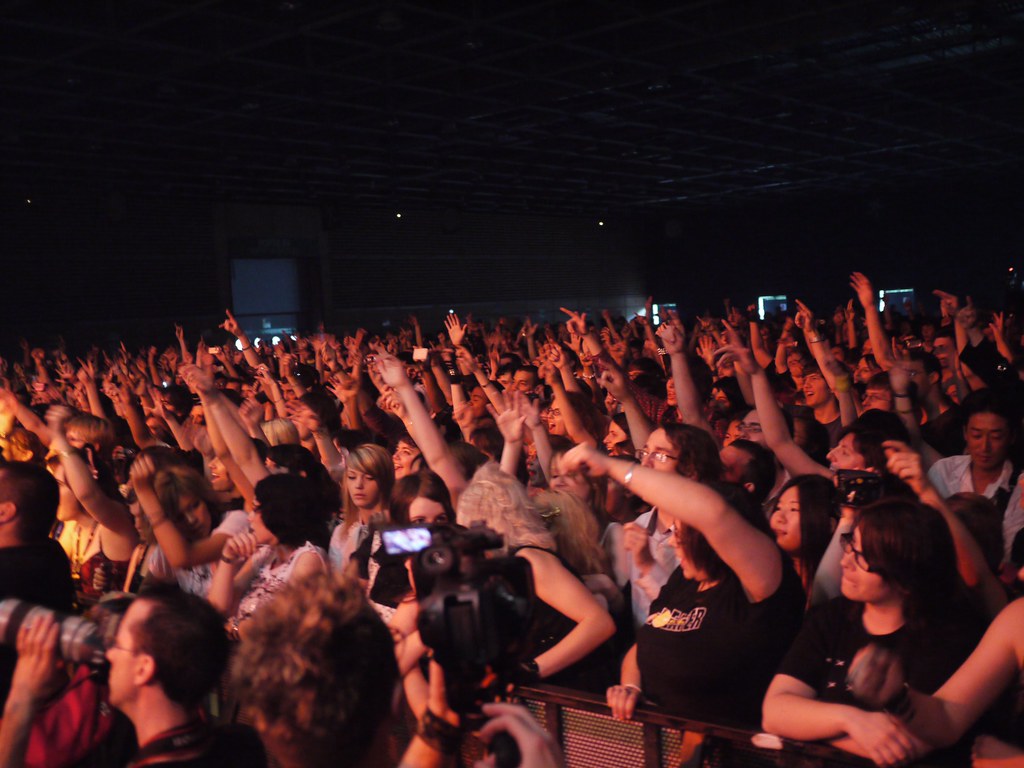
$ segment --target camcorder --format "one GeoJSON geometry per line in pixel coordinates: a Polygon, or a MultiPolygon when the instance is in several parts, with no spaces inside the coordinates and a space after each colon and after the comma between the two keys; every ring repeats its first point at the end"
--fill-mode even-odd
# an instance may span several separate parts
{"type": "Polygon", "coordinates": [[[519,557],[488,557],[487,553],[502,547],[503,537],[481,524],[466,528],[448,525],[390,526],[379,529],[385,555],[393,559],[411,558],[411,569],[419,606],[418,628],[423,642],[433,650],[433,656],[443,669],[449,705],[464,719],[480,718],[481,704],[503,698],[513,686],[520,661],[526,657],[529,631],[533,620],[535,599],[532,572],[528,562],[519,557]]]}
{"type": "Polygon", "coordinates": [[[882,477],[877,473],[858,470],[836,470],[837,492],[836,503],[840,506],[859,508],[866,506],[880,499],[883,491],[882,482],[882,477]]]}
{"type": "Polygon", "coordinates": [[[131,602],[131,597],[118,597],[100,602],[90,610],[90,618],[65,614],[33,603],[14,598],[0,600],[0,645],[16,647],[18,633],[23,625],[32,623],[37,617],[51,615],[59,626],[57,653],[65,662],[86,664],[97,670],[105,672],[107,668],[106,651],[113,642],[120,621],[131,602]]]}

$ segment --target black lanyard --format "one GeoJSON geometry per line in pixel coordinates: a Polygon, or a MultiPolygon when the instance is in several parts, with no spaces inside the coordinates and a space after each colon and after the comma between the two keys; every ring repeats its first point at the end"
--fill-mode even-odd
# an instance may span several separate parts
{"type": "Polygon", "coordinates": [[[213,743],[213,730],[200,717],[182,726],[163,732],[141,747],[126,768],[140,768],[165,762],[190,760],[203,755],[213,743]]]}

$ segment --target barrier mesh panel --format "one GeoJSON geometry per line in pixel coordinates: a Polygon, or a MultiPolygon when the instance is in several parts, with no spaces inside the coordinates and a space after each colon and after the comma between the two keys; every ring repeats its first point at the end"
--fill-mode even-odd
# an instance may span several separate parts
{"type": "Polygon", "coordinates": [[[570,708],[562,708],[563,740],[562,746],[567,765],[573,768],[637,768],[644,765],[643,728],[641,724],[634,722],[621,722],[610,717],[570,708]]]}

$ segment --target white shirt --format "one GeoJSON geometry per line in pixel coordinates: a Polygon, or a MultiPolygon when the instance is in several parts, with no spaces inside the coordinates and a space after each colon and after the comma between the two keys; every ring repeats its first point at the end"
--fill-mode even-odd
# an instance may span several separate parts
{"type": "MultiPolygon", "coordinates": [[[[151,548],[147,556],[146,566],[150,575],[163,582],[176,582],[183,591],[205,598],[208,593],[213,573],[213,562],[184,568],[173,568],[167,560],[161,548],[157,545],[151,548]]],[[[248,515],[244,510],[234,510],[226,513],[221,523],[209,535],[225,535],[231,537],[250,530],[248,515]]]]}
{"type": "MultiPolygon", "coordinates": [[[[650,536],[649,544],[654,562],[646,574],[641,574],[632,555],[627,553],[631,591],[632,610],[635,624],[638,628],[644,624],[649,614],[651,602],[655,599],[673,571],[680,566],[672,543],[673,527],[661,531],[659,525],[650,536]]],[[[649,530],[653,519],[658,513],[653,509],[636,517],[635,524],[649,530]]]]}
{"type": "Polygon", "coordinates": [[[999,478],[982,491],[975,490],[971,468],[971,457],[965,454],[941,459],[932,466],[928,473],[929,479],[943,498],[962,492],[982,493],[986,498],[993,499],[1000,489],[1012,491],[1004,513],[1001,509],[1003,516],[1003,528],[1004,560],[1008,560],[1014,537],[1024,526],[1024,510],[1021,506],[1021,488],[1019,484],[1011,489],[1010,485],[1013,469],[1010,461],[1005,462],[999,478]]]}

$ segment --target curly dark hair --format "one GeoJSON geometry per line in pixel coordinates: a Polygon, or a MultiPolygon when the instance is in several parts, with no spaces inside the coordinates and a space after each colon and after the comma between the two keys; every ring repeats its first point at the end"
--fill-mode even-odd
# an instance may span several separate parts
{"type": "Polygon", "coordinates": [[[253,617],[232,665],[233,686],[249,714],[255,717],[269,750],[284,763],[318,768],[337,765],[339,756],[345,756],[347,764],[359,764],[370,748],[379,727],[388,717],[399,676],[391,633],[365,599],[357,584],[322,573],[292,584],[253,617]]]}

